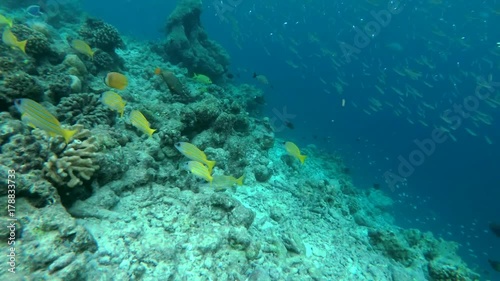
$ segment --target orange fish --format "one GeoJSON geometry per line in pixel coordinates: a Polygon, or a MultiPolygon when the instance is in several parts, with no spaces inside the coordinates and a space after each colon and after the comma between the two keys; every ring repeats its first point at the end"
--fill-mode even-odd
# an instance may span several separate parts
{"type": "Polygon", "coordinates": [[[128,81],[125,75],[115,72],[109,72],[106,77],[105,80],[105,84],[110,87],[120,90],[124,90],[127,86],[128,85],[128,81]]]}

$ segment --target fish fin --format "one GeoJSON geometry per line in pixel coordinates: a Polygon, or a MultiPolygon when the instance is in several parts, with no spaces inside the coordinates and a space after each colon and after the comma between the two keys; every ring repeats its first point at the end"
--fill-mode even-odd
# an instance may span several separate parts
{"type": "Polygon", "coordinates": [[[240,178],[236,179],[236,181],[237,185],[242,186],[243,184],[244,177],[243,174],[240,178]]]}
{"type": "Polygon", "coordinates": [[[74,135],[78,130],[69,130],[63,129],[63,136],[65,140],[66,143],[70,143],[69,142],[74,135]]]}
{"type": "Polygon", "coordinates": [[[307,157],[306,155],[299,155],[298,157],[302,165],[303,163],[304,165],[304,162],[307,157]]]}
{"type": "Polygon", "coordinates": [[[8,26],[11,28],[13,25],[13,20],[12,19],[8,19],[7,22],[8,26]]]}
{"type": "Polygon", "coordinates": [[[205,163],[207,166],[210,173],[212,172],[212,170],[216,163],[216,161],[214,161],[206,160],[206,163],[205,163]]]}
{"type": "Polygon", "coordinates": [[[153,133],[157,130],[155,129],[150,129],[149,127],[148,132],[149,137],[152,137],[153,133]]]}
{"type": "Polygon", "coordinates": [[[27,40],[23,40],[25,41],[18,42],[17,45],[23,52],[24,53],[26,54],[26,51],[25,51],[27,40]]]}
{"type": "Polygon", "coordinates": [[[32,128],[36,128],[36,126],[30,121],[30,117],[27,113],[23,113],[21,117],[21,120],[27,125],[32,128]]]}

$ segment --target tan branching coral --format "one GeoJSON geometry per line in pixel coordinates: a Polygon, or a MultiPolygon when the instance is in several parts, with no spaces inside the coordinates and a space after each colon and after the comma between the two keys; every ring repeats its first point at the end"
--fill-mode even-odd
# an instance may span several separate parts
{"type": "Polygon", "coordinates": [[[79,131],[70,143],[66,144],[63,142],[59,143],[61,149],[53,149],[53,151],[60,151],[58,152],[52,152],[45,163],[43,169],[44,175],[58,185],[72,188],[83,183],[84,180],[89,180],[99,167],[96,163],[99,148],[95,137],[91,136],[91,132],[80,125],[76,125],[71,129],[78,129],[79,131]]]}

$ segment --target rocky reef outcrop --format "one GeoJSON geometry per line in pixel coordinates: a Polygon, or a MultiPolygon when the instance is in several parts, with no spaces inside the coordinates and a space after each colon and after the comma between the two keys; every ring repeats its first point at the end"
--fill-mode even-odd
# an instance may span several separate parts
{"type": "Polygon", "coordinates": [[[178,3],[176,8],[169,17],[166,27],[167,37],[167,41],[165,45],[165,50],[169,60],[173,63],[181,63],[192,72],[201,73],[206,75],[213,79],[217,79],[227,71],[229,63],[229,56],[225,50],[217,43],[209,39],[207,34],[201,24],[200,17],[202,10],[202,0],[183,0],[178,3]]]}

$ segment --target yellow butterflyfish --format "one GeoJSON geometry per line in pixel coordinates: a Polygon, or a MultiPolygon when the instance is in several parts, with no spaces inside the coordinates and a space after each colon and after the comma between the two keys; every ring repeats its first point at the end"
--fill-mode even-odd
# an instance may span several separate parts
{"type": "Polygon", "coordinates": [[[120,113],[120,117],[123,117],[124,110],[126,103],[119,94],[116,93],[111,91],[107,91],[102,94],[100,98],[101,102],[107,106],[111,109],[120,113]]]}
{"type": "Polygon", "coordinates": [[[115,72],[109,72],[106,77],[105,80],[105,84],[110,87],[120,90],[122,90],[126,88],[128,84],[128,81],[125,75],[115,72]]]}

